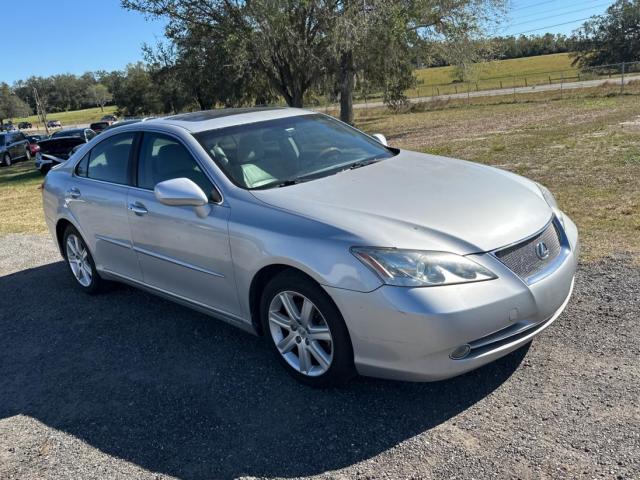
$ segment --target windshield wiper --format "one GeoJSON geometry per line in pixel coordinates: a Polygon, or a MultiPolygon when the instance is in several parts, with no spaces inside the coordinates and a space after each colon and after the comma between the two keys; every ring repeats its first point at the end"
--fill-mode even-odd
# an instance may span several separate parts
{"type": "Polygon", "coordinates": [[[345,168],[340,171],[352,170],[366,166],[371,164],[376,163],[386,157],[374,157],[374,158],[358,161],[355,162],[349,165],[345,168]]]}
{"type": "Polygon", "coordinates": [[[275,183],[265,185],[265,187],[274,188],[280,188],[293,185],[299,184],[310,180],[311,179],[301,177],[297,177],[299,178],[290,179],[275,183]]]}

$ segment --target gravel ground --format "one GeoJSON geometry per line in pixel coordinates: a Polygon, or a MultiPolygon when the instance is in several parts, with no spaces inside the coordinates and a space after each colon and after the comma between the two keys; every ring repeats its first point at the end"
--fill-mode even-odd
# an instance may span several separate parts
{"type": "Polygon", "coordinates": [[[109,293],[93,297],[79,293],[49,237],[17,236],[3,237],[0,262],[0,479],[170,478],[201,479],[248,477],[403,478],[640,478],[640,270],[625,254],[580,267],[573,300],[561,318],[531,345],[475,372],[447,381],[429,384],[410,384],[359,378],[343,390],[316,391],[297,384],[278,366],[262,341],[215,320],[125,286],[117,286],[109,293]]]}

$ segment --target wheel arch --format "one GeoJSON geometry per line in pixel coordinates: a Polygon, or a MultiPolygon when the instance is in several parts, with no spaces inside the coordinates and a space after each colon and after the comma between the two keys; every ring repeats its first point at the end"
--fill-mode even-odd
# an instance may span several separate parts
{"type": "Polygon", "coordinates": [[[324,290],[321,284],[313,277],[301,269],[294,266],[282,263],[276,263],[264,266],[253,276],[249,290],[249,305],[251,321],[255,330],[258,335],[262,335],[263,333],[260,316],[260,304],[262,293],[270,280],[283,272],[288,271],[304,276],[324,290]]]}

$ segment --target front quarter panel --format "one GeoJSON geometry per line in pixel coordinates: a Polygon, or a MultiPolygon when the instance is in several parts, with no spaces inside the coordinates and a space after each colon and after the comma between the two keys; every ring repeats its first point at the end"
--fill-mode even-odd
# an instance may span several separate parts
{"type": "Polygon", "coordinates": [[[231,210],[229,229],[231,247],[239,293],[245,312],[249,317],[249,289],[254,276],[264,267],[277,264],[290,266],[301,270],[322,285],[364,292],[372,291],[381,286],[381,281],[351,254],[350,247],[359,244],[358,238],[349,233],[329,225],[249,200],[236,199],[231,210]]]}

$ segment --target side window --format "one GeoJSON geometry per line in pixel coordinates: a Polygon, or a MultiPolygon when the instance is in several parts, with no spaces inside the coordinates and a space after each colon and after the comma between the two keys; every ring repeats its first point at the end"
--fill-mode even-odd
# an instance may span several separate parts
{"type": "Polygon", "coordinates": [[[138,187],[146,189],[153,189],[155,185],[163,181],[176,178],[188,178],[198,185],[210,199],[213,186],[194,159],[183,145],[173,138],[161,134],[149,133],[144,133],[138,165],[138,187]]]}
{"type": "Polygon", "coordinates": [[[134,138],[134,133],[124,133],[110,138],[98,144],[91,150],[87,170],[87,177],[93,179],[106,181],[114,183],[124,184],[128,184],[128,161],[134,138]]]}
{"type": "Polygon", "coordinates": [[[82,159],[76,166],[75,171],[76,176],[86,177],[87,175],[89,158],[91,153],[87,153],[82,159]]]}
{"type": "Polygon", "coordinates": [[[88,130],[87,129],[86,134],[87,141],[89,141],[95,137],[96,135],[96,133],[92,130],[88,130]]]}

